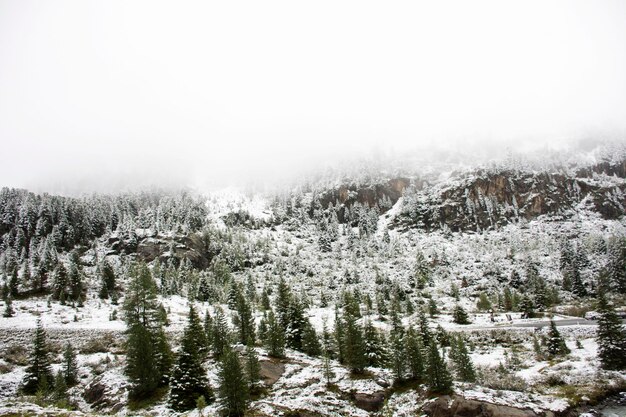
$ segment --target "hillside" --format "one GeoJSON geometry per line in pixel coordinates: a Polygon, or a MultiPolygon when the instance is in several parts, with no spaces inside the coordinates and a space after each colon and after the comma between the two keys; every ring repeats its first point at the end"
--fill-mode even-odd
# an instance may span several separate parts
{"type": "MultiPolygon", "coordinates": [[[[585,313],[595,311],[600,292],[618,312],[626,309],[626,159],[615,154],[591,160],[582,157],[568,164],[514,164],[508,161],[493,165],[433,172],[430,168],[360,177],[313,180],[284,191],[253,195],[230,190],[205,194],[188,191],[63,197],[5,188],[0,191],[0,273],[5,316],[0,321],[0,413],[60,414],[85,415],[107,413],[133,415],[139,407],[149,415],[176,415],[169,402],[175,379],[167,379],[154,394],[139,398],[133,393],[136,382],[128,375],[129,299],[144,268],[155,287],[155,322],[172,346],[174,362],[183,354],[191,304],[202,320],[224,316],[225,326],[219,335],[211,324],[205,330],[211,341],[220,336],[245,363],[247,342],[259,357],[261,380],[251,388],[247,416],[377,415],[482,416],[486,406],[494,416],[572,416],[594,408],[620,407],[619,393],[626,391],[623,369],[607,369],[600,355],[596,321],[584,319],[585,313]],[[18,397],[38,319],[46,330],[53,372],[63,369],[63,351],[68,340],[77,351],[78,381],[69,388],[63,401],[40,395],[18,397]],[[439,389],[432,384],[433,351],[454,380],[451,389],[439,389]],[[275,312],[277,333],[287,346],[284,355],[275,353],[271,321],[275,312]],[[551,317],[567,350],[552,352],[551,317]],[[464,372],[463,358],[469,358],[472,376],[464,372]]],[[[210,342],[199,366],[217,396],[225,360],[210,342]]],[[[224,410],[224,399],[208,400],[202,415],[214,415],[224,410]]]]}

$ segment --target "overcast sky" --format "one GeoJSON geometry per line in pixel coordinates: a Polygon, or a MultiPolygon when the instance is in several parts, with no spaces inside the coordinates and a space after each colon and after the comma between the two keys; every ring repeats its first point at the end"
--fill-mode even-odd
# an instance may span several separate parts
{"type": "Polygon", "coordinates": [[[356,153],[399,152],[422,146],[487,141],[492,146],[542,146],[605,132],[626,132],[626,2],[622,0],[504,1],[259,1],[60,1],[0,0],[0,184],[33,188],[86,187],[154,183],[223,184],[244,179],[270,179],[319,164],[326,164],[356,153]]]}

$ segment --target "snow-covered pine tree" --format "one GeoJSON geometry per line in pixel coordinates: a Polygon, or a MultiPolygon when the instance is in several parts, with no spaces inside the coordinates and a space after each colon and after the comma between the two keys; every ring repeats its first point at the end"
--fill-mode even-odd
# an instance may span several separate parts
{"type": "Polygon", "coordinates": [[[453,363],[457,378],[461,381],[468,382],[475,382],[476,378],[476,372],[470,357],[466,344],[461,334],[452,338],[450,357],[453,363]]]}
{"type": "Polygon", "coordinates": [[[626,369],[626,331],[613,307],[608,301],[605,294],[601,291],[598,295],[598,302],[597,309],[600,314],[597,330],[596,337],[598,344],[598,355],[603,368],[610,370],[622,370],[626,369]]]}
{"type": "Polygon", "coordinates": [[[67,271],[63,263],[59,262],[54,270],[53,274],[52,287],[52,294],[53,298],[59,300],[67,295],[67,271]]]}
{"type": "Polygon", "coordinates": [[[454,307],[452,315],[453,315],[453,322],[459,324],[463,325],[470,324],[470,322],[469,317],[467,313],[460,304],[458,304],[454,307]]]}
{"type": "Polygon", "coordinates": [[[236,304],[236,308],[238,319],[238,325],[239,329],[238,334],[240,343],[245,345],[250,343],[254,343],[255,339],[255,326],[251,302],[246,297],[241,289],[238,293],[236,304]]]}
{"type": "Polygon", "coordinates": [[[100,288],[99,293],[99,298],[104,299],[109,298],[115,290],[116,282],[116,277],[113,268],[110,263],[105,259],[99,267],[100,288]]]}
{"type": "Polygon", "coordinates": [[[430,329],[429,323],[427,318],[423,311],[420,308],[419,313],[418,321],[419,327],[419,332],[422,342],[425,346],[429,346],[432,339],[432,335],[430,329]]]}
{"type": "Polygon", "coordinates": [[[49,350],[46,339],[46,332],[40,319],[38,319],[33,344],[33,348],[29,359],[29,363],[25,371],[25,375],[23,380],[21,389],[26,394],[34,394],[43,385],[50,386],[53,382],[53,376],[50,365],[49,350]]]}
{"type": "Polygon", "coordinates": [[[80,268],[79,260],[77,252],[71,251],[69,258],[69,263],[67,271],[67,280],[69,287],[69,295],[72,301],[77,301],[81,298],[83,290],[82,276],[82,272],[80,268]]]}
{"type": "Polygon", "coordinates": [[[265,344],[268,350],[268,355],[279,358],[284,357],[285,353],[285,341],[284,332],[273,311],[269,310],[267,314],[267,332],[265,344]]]}
{"type": "Polygon", "coordinates": [[[68,342],[65,347],[63,354],[63,365],[62,374],[66,385],[70,387],[75,385],[78,381],[78,368],[76,358],[76,354],[74,349],[72,345],[68,342]]]}
{"type": "Polygon", "coordinates": [[[212,343],[213,353],[216,358],[221,357],[227,347],[230,343],[230,333],[223,310],[218,305],[214,311],[213,325],[212,338],[212,343]]]}
{"type": "Polygon", "coordinates": [[[626,294],[626,238],[614,238],[610,243],[608,268],[609,276],[611,280],[612,288],[613,288],[622,294],[626,294]]]}
{"type": "Polygon", "coordinates": [[[553,357],[558,356],[569,354],[570,352],[569,348],[567,347],[563,338],[558,330],[554,320],[550,319],[550,327],[548,332],[548,336],[546,344],[547,350],[549,354],[553,357]]]}
{"type": "Polygon", "coordinates": [[[166,338],[162,328],[162,323],[158,314],[160,305],[157,300],[157,287],[147,266],[143,263],[139,263],[132,266],[130,270],[130,279],[126,293],[124,305],[125,320],[127,325],[127,362],[125,371],[131,382],[132,386],[129,394],[132,399],[136,400],[148,397],[164,382],[171,356],[166,338]]]}
{"type": "Polygon", "coordinates": [[[305,325],[302,331],[302,351],[308,355],[313,356],[319,356],[321,353],[321,346],[318,335],[309,320],[305,318],[305,325]]]}
{"type": "Polygon", "coordinates": [[[206,373],[202,365],[203,357],[206,353],[206,338],[201,337],[204,333],[197,315],[193,306],[191,304],[187,325],[182,339],[181,348],[177,361],[173,369],[170,385],[171,386],[169,402],[173,409],[180,412],[195,408],[197,399],[201,396],[205,397],[205,401],[210,400],[212,395],[206,373]]]}
{"type": "Polygon", "coordinates": [[[358,325],[356,316],[348,309],[344,314],[341,320],[343,325],[343,335],[342,340],[344,361],[346,365],[353,373],[358,374],[362,373],[367,365],[367,360],[365,353],[362,328],[358,325]]]}
{"type": "Polygon", "coordinates": [[[429,390],[434,393],[445,394],[450,393],[452,389],[452,379],[446,365],[439,352],[439,350],[435,342],[431,341],[428,351],[428,366],[427,370],[429,390]]]}
{"type": "Polygon", "coordinates": [[[201,361],[204,361],[208,356],[210,347],[206,335],[206,333],[194,306],[192,302],[190,305],[188,319],[188,323],[186,331],[190,333],[192,341],[196,345],[195,348],[199,355],[201,361]]]}
{"type": "Polygon", "coordinates": [[[287,346],[293,349],[302,350],[302,345],[303,331],[308,321],[304,318],[304,309],[303,304],[297,297],[291,296],[287,308],[286,314],[283,318],[283,324],[286,325],[285,330],[285,338],[287,346]]]}
{"type": "Polygon", "coordinates": [[[418,381],[423,378],[424,368],[424,363],[423,352],[424,348],[420,336],[413,326],[410,325],[406,333],[406,350],[408,375],[411,380],[418,381]]]}
{"type": "Polygon", "coordinates": [[[367,320],[364,327],[364,346],[366,358],[367,358],[368,366],[373,366],[378,367],[383,365],[387,358],[385,346],[385,342],[382,335],[375,328],[370,320],[367,320]]]}
{"type": "Polygon", "coordinates": [[[391,328],[389,336],[389,357],[388,359],[389,365],[394,375],[395,380],[402,381],[405,377],[407,361],[405,347],[406,343],[405,338],[405,333],[400,318],[396,303],[392,305],[391,315],[391,328]]]}

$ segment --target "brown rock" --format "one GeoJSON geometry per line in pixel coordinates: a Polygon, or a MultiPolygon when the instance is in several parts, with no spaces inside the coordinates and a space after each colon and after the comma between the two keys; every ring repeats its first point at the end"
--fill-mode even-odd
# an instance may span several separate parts
{"type": "Polygon", "coordinates": [[[269,386],[273,385],[285,372],[285,365],[281,362],[277,360],[260,360],[260,375],[266,385],[269,386]]]}
{"type": "Polygon", "coordinates": [[[498,405],[476,400],[470,400],[456,395],[451,396],[442,396],[424,406],[421,410],[429,417],[554,417],[554,413],[548,411],[538,414],[531,410],[502,405],[498,405]]]}
{"type": "Polygon", "coordinates": [[[372,394],[356,393],[354,394],[353,398],[355,406],[362,409],[366,411],[374,412],[380,410],[384,402],[386,397],[384,391],[380,391],[372,394]]]}

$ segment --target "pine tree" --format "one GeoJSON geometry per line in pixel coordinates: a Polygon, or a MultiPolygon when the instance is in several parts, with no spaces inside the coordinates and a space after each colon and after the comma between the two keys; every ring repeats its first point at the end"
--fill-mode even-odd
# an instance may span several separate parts
{"type": "Polygon", "coordinates": [[[439,314],[439,310],[437,305],[434,299],[433,298],[429,298],[428,305],[428,312],[430,317],[432,318],[436,316],[439,314]]]}
{"type": "Polygon", "coordinates": [[[246,374],[249,386],[251,391],[254,390],[260,379],[260,366],[257,353],[253,346],[249,345],[246,348],[246,374]]]}
{"type": "Polygon", "coordinates": [[[22,384],[22,391],[26,394],[35,394],[42,384],[48,384],[53,382],[53,376],[50,365],[49,352],[46,340],[46,333],[41,321],[42,320],[38,320],[33,343],[33,348],[22,384]]]}
{"type": "Polygon", "coordinates": [[[204,302],[208,301],[212,301],[212,292],[211,287],[208,280],[208,276],[202,275],[199,281],[196,299],[199,301],[204,302]]]}
{"type": "Polygon", "coordinates": [[[398,381],[404,380],[406,368],[405,336],[403,327],[399,317],[397,307],[394,302],[391,312],[391,328],[389,336],[389,363],[394,375],[394,378],[398,381]]]}
{"type": "Polygon", "coordinates": [[[292,296],[288,304],[286,316],[283,317],[283,323],[285,331],[285,338],[287,346],[296,350],[302,350],[302,341],[304,328],[308,322],[304,316],[304,309],[301,301],[292,296]]]}
{"type": "Polygon", "coordinates": [[[255,339],[255,328],[253,314],[251,305],[243,294],[240,288],[236,293],[236,307],[239,331],[239,341],[243,344],[254,343],[255,339]]]}
{"type": "Polygon", "coordinates": [[[10,296],[14,298],[19,296],[19,284],[17,267],[12,269],[14,270],[10,273],[9,288],[10,296]]]}
{"type": "Polygon", "coordinates": [[[239,417],[244,415],[247,405],[249,393],[247,380],[242,369],[240,361],[236,352],[231,349],[227,349],[224,353],[221,359],[221,364],[219,372],[219,395],[225,415],[229,417],[239,417]]]}
{"type": "Polygon", "coordinates": [[[262,292],[261,299],[261,305],[263,310],[266,311],[270,309],[271,308],[270,304],[269,295],[267,289],[268,288],[264,288],[262,292]]]}
{"type": "Polygon", "coordinates": [[[616,291],[622,294],[626,294],[626,238],[619,238],[612,241],[610,245],[609,256],[608,271],[612,286],[616,291]]]}
{"type": "Polygon", "coordinates": [[[509,280],[511,287],[516,288],[517,288],[521,287],[522,283],[522,281],[520,275],[516,270],[512,270],[510,276],[510,280],[509,280]]]}
{"type": "Polygon", "coordinates": [[[63,372],[62,374],[66,385],[70,387],[74,385],[78,382],[78,369],[76,359],[76,354],[71,344],[69,341],[66,345],[63,355],[63,372]]]}
{"type": "Polygon", "coordinates": [[[328,351],[325,351],[323,355],[323,371],[324,377],[326,381],[326,386],[330,386],[331,385],[334,378],[335,378],[335,374],[332,368],[330,355],[328,351]]]}
{"type": "Polygon", "coordinates": [[[429,346],[432,340],[432,336],[428,320],[422,310],[420,310],[419,315],[419,332],[422,342],[425,346],[429,346]]]}
{"type": "Polygon", "coordinates": [[[200,321],[200,319],[192,302],[190,305],[188,320],[188,332],[192,335],[191,338],[199,355],[201,362],[208,357],[209,351],[209,344],[206,335],[205,331],[200,321]]]}
{"type": "Polygon", "coordinates": [[[287,327],[289,323],[289,308],[291,301],[292,296],[288,286],[283,277],[281,277],[278,286],[277,290],[276,303],[276,316],[280,324],[283,328],[283,331],[287,331],[287,327]]]}
{"type": "Polygon", "coordinates": [[[267,339],[267,312],[264,312],[259,324],[257,331],[257,335],[258,337],[261,341],[264,344],[267,339]]]}
{"type": "Polygon", "coordinates": [[[62,263],[58,263],[53,273],[52,294],[54,299],[60,300],[67,295],[67,271],[62,263]]]}
{"type": "Polygon", "coordinates": [[[435,342],[431,342],[428,351],[428,368],[427,372],[428,378],[428,385],[431,392],[442,394],[450,393],[452,389],[452,379],[445,363],[440,354],[437,346],[435,342]]]}
{"type": "Polygon", "coordinates": [[[82,272],[80,268],[78,255],[76,251],[71,251],[69,258],[69,265],[67,271],[67,280],[69,287],[69,294],[72,300],[78,301],[82,294],[83,289],[82,276],[82,272]]]}
{"type": "Polygon", "coordinates": [[[367,365],[378,367],[383,365],[386,359],[386,352],[383,337],[368,319],[364,327],[364,347],[367,360],[367,365]]]}
{"type": "Polygon", "coordinates": [[[209,311],[207,310],[205,314],[205,316],[203,326],[207,344],[207,347],[211,350],[213,350],[213,320],[211,316],[209,311]]]}
{"type": "Polygon", "coordinates": [[[157,300],[157,287],[148,268],[144,263],[133,265],[130,272],[130,281],[126,293],[124,308],[125,318],[127,326],[127,363],[125,371],[132,384],[130,395],[131,399],[139,399],[149,397],[166,379],[167,367],[171,360],[171,353],[162,329],[162,322],[159,316],[159,304],[157,300]]]}
{"type": "Polygon", "coordinates": [[[422,380],[424,371],[423,345],[418,334],[412,326],[409,326],[406,335],[406,352],[408,373],[411,380],[422,380]]]}
{"type": "Polygon", "coordinates": [[[520,309],[523,314],[522,315],[523,318],[534,318],[536,313],[535,312],[535,306],[533,302],[528,296],[524,295],[521,300],[519,305],[520,309]]]}
{"type": "Polygon", "coordinates": [[[335,308],[335,323],[333,335],[335,340],[336,350],[336,359],[341,363],[345,363],[344,335],[345,336],[343,321],[339,311],[338,305],[336,303],[335,308]]]}
{"type": "Polygon", "coordinates": [[[57,404],[62,406],[66,404],[68,400],[68,388],[62,371],[58,371],[54,378],[54,383],[53,398],[57,404]]]}
{"type": "Polygon", "coordinates": [[[160,375],[159,384],[162,385],[166,385],[169,383],[171,370],[174,362],[174,357],[166,334],[162,327],[154,334],[156,351],[155,358],[157,375],[160,375]]]}
{"type": "Polygon", "coordinates": [[[550,328],[548,333],[547,348],[548,353],[553,357],[556,356],[565,355],[570,353],[569,347],[568,349],[563,338],[558,330],[554,320],[550,319],[550,328]]]}
{"type": "Polygon", "coordinates": [[[583,297],[587,295],[587,291],[584,285],[581,276],[580,271],[577,266],[571,265],[568,270],[568,274],[571,280],[572,292],[579,297],[583,297]]]}
{"type": "Polygon", "coordinates": [[[100,284],[99,297],[102,299],[107,299],[114,293],[116,284],[116,277],[113,268],[109,262],[105,260],[100,266],[99,269],[98,274],[100,278],[100,284]]]}
{"type": "Polygon", "coordinates": [[[513,295],[511,290],[507,287],[506,286],[503,293],[504,297],[504,310],[507,311],[512,311],[513,309],[513,295]]]}
{"type": "Polygon", "coordinates": [[[197,399],[202,396],[208,401],[211,397],[211,392],[206,373],[202,365],[203,358],[206,353],[206,340],[198,340],[204,333],[197,315],[193,306],[191,304],[187,327],[185,329],[177,362],[172,372],[170,398],[170,404],[175,411],[185,411],[195,408],[197,399]]]}
{"type": "Polygon", "coordinates": [[[562,273],[563,278],[562,282],[562,286],[563,290],[567,291],[571,291],[572,289],[572,273],[568,266],[568,269],[563,270],[562,273]]]}
{"type": "Polygon", "coordinates": [[[357,317],[350,312],[346,312],[343,318],[344,336],[342,341],[344,353],[343,353],[346,366],[348,366],[352,372],[357,374],[362,373],[367,365],[367,359],[365,355],[365,350],[362,329],[357,323],[357,317]]]}
{"type": "Polygon", "coordinates": [[[212,344],[214,357],[218,358],[222,355],[230,343],[230,334],[224,313],[220,307],[216,307],[214,312],[215,316],[213,320],[212,344]]]}
{"type": "Polygon", "coordinates": [[[470,321],[467,313],[460,304],[458,304],[454,307],[453,314],[453,319],[454,323],[460,324],[463,325],[470,324],[470,321]]]}
{"type": "Polygon", "coordinates": [[[451,345],[452,345],[450,356],[454,365],[456,373],[458,379],[465,382],[476,382],[476,373],[464,340],[462,336],[459,335],[453,338],[451,345]]]}
{"type": "Polygon", "coordinates": [[[597,309],[600,314],[596,336],[598,344],[598,355],[603,368],[610,370],[622,370],[626,369],[626,332],[612,305],[608,302],[604,293],[600,292],[598,296],[598,305],[597,309]]]}
{"type": "Polygon", "coordinates": [[[284,357],[285,351],[285,341],[284,334],[283,330],[275,316],[272,310],[269,310],[267,317],[267,331],[266,342],[265,344],[268,350],[268,355],[275,357],[280,358],[284,357]]]}
{"type": "Polygon", "coordinates": [[[6,298],[5,305],[5,309],[3,315],[3,317],[8,318],[13,317],[15,313],[15,312],[12,305],[12,299],[10,295],[6,298]]]}
{"type": "Polygon", "coordinates": [[[436,328],[436,332],[435,337],[438,343],[441,347],[445,347],[450,346],[450,337],[449,335],[441,325],[442,324],[438,324],[436,328]]]}
{"type": "Polygon", "coordinates": [[[321,352],[321,347],[318,336],[315,330],[309,320],[306,319],[304,328],[302,332],[302,351],[310,356],[319,356],[321,352]]]}

